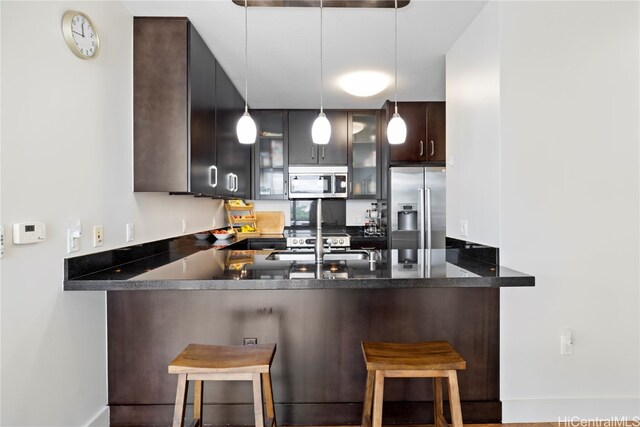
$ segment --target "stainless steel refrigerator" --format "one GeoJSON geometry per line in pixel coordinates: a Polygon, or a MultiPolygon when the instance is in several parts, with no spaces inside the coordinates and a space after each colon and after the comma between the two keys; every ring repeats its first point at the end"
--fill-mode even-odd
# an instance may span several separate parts
{"type": "Polygon", "coordinates": [[[416,253],[415,249],[440,249],[445,248],[446,229],[446,218],[445,214],[446,202],[446,170],[442,167],[391,167],[390,171],[389,192],[389,215],[391,242],[391,248],[401,250],[397,253],[407,257],[406,262],[418,262],[409,259],[416,253]]]}

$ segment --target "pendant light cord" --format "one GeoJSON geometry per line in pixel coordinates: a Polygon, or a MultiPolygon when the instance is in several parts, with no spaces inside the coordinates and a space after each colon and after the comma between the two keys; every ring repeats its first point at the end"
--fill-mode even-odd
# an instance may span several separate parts
{"type": "Polygon", "coordinates": [[[395,105],[395,113],[397,114],[398,110],[397,103],[397,50],[397,0],[395,0],[394,17],[394,44],[395,58],[394,63],[395,61],[394,89],[395,93],[394,97],[395,105]]]}
{"type": "Polygon", "coordinates": [[[248,111],[248,34],[247,3],[248,0],[245,0],[245,113],[249,112],[248,111]]]}
{"type": "Polygon", "coordinates": [[[321,106],[320,113],[323,113],[323,0],[320,0],[320,75],[321,97],[321,106]]]}

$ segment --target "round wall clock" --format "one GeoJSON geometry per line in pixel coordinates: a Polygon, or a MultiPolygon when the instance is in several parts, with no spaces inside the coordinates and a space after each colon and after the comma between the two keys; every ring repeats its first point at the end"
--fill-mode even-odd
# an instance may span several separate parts
{"type": "Polygon", "coordinates": [[[76,11],[68,11],[63,15],[62,24],[62,29],[65,41],[72,52],[78,57],[82,59],[93,59],[98,56],[100,49],[100,44],[98,32],[96,27],[92,20],[84,13],[76,11]]]}

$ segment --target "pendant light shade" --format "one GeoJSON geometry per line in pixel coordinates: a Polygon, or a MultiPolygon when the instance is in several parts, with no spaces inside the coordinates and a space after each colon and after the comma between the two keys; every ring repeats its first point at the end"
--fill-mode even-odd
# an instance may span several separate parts
{"type": "Polygon", "coordinates": [[[389,144],[397,145],[405,143],[407,132],[407,128],[405,123],[398,113],[397,100],[397,0],[395,0],[394,20],[395,52],[395,74],[394,78],[395,96],[395,111],[391,119],[388,124],[387,131],[387,137],[389,144]]]}
{"type": "Polygon", "coordinates": [[[247,13],[247,0],[245,0],[245,112],[239,120],[237,124],[236,129],[238,140],[241,144],[251,144],[255,143],[257,132],[256,124],[248,112],[248,36],[247,13]]]}
{"type": "Polygon", "coordinates": [[[241,144],[251,144],[255,143],[257,132],[256,124],[247,111],[245,112],[239,120],[237,124],[236,130],[238,139],[241,144]]]}
{"type": "Polygon", "coordinates": [[[407,133],[407,129],[406,125],[404,121],[396,111],[392,117],[388,125],[387,130],[387,138],[389,143],[394,145],[401,144],[405,142],[407,133]]]}
{"type": "Polygon", "coordinates": [[[330,123],[325,114],[321,112],[314,122],[312,126],[312,139],[315,144],[325,145],[329,142],[331,135],[331,127],[330,123]]]}
{"type": "Polygon", "coordinates": [[[314,144],[324,145],[328,144],[331,136],[331,125],[323,111],[323,35],[322,37],[323,31],[322,19],[323,13],[323,0],[320,0],[320,83],[321,89],[320,104],[320,112],[318,116],[315,120],[312,126],[312,140],[314,144]]]}

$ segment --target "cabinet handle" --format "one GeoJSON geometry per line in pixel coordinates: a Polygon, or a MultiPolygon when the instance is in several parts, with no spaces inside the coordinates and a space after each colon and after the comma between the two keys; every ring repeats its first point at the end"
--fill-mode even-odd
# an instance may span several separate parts
{"type": "Polygon", "coordinates": [[[322,159],[326,158],[325,157],[325,149],[323,145],[322,147],[322,159]]]}
{"type": "Polygon", "coordinates": [[[351,180],[349,183],[349,193],[352,194],[353,192],[353,183],[351,180]]]}
{"type": "Polygon", "coordinates": [[[287,180],[285,180],[284,183],[284,195],[287,195],[288,194],[287,189],[287,180]]]}
{"type": "Polygon", "coordinates": [[[423,155],[424,151],[424,144],[422,140],[420,142],[420,152],[419,156],[421,157],[423,155]]]}
{"type": "Polygon", "coordinates": [[[311,148],[311,158],[314,159],[315,159],[314,150],[314,145],[312,145],[311,148]]]}
{"type": "Polygon", "coordinates": [[[234,188],[234,192],[237,192],[239,187],[239,178],[235,173],[234,176],[234,183],[235,181],[234,188]]]}
{"type": "Polygon", "coordinates": [[[431,151],[430,156],[433,156],[435,151],[434,148],[434,141],[432,140],[430,141],[431,147],[431,151]]]}
{"type": "Polygon", "coordinates": [[[217,187],[217,171],[218,171],[216,166],[212,165],[213,166],[210,166],[208,171],[209,173],[209,185],[213,188],[217,187]],[[212,177],[215,177],[215,179],[212,183],[212,177]]]}
{"type": "Polygon", "coordinates": [[[233,175],[234,174],[231,173],[227,174],[227,190],[231,192],[233,192],[234,186],[233,175]]]}

